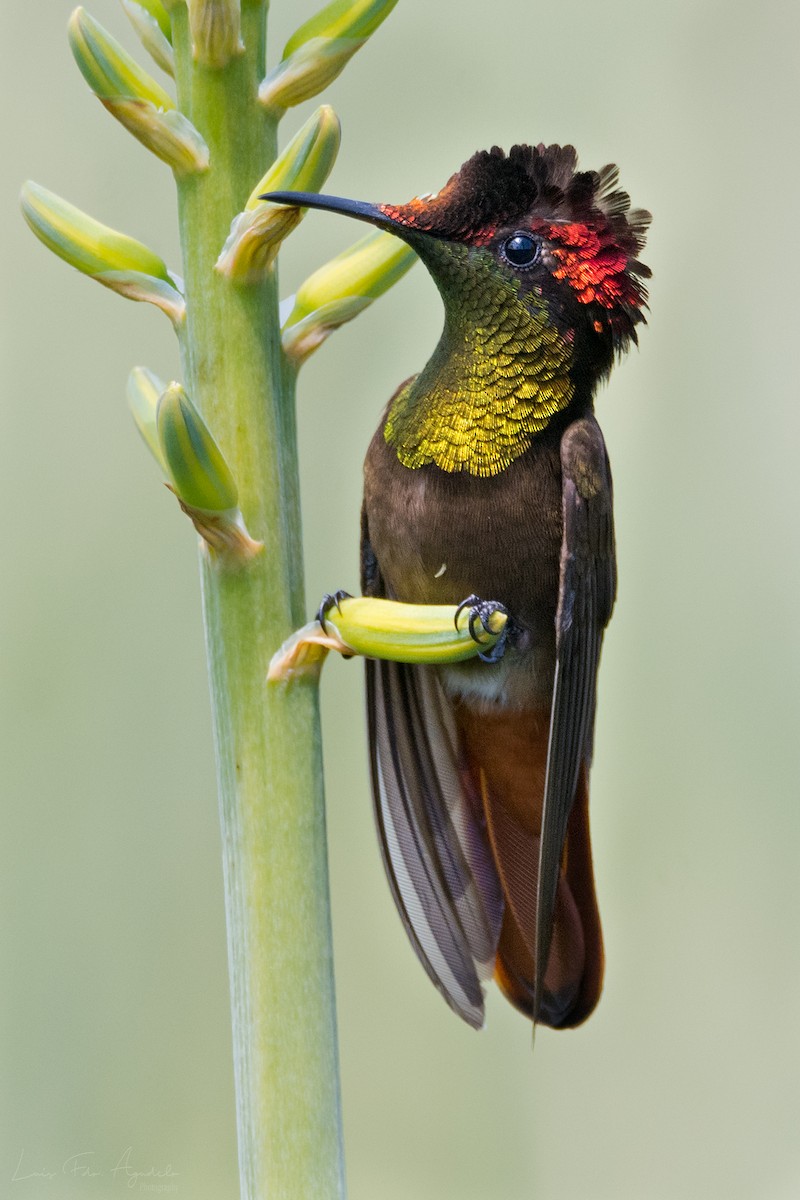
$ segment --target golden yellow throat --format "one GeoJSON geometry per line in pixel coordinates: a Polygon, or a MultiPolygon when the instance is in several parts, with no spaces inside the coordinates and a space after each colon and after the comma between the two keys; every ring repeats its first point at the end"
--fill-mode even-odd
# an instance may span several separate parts
{"type": "Polygon", "coordinates": [[[547,320],[546,305],[540,301],[530,307],[517,298],[516,289],[505,280],[494,280],[488,289],[485,278],[470,310],[469,303],[453,318],[448,309],[443,336],[426,368],[393,399],[383,433],[388,444],[394,447],[401,464],[413,469],[431,462],[446,472],[464,471],[484,478],[500,473],[527,450],[534,435],[545,428],[553,416],[568,406],[575,389],[569,374],[572,357],[570,341],[547,320]]]}

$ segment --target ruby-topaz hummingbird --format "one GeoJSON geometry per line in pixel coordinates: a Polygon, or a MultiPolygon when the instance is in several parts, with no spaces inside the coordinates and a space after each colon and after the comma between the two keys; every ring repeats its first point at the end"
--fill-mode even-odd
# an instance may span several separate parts
{"type": "Polygon", "coordinates": [[[482,981],[493,976],[511,1003],[535,1021],[559,1028],[579,1025],[595,1008],[603,980],[603,947],[593,879],[588,816],[588,784],[600,649],[616,588],[611,476],[602,434],[593,414],[594,388],[635,338],[645,313],[647,268],[637,260],[650,218],[619,189],[617,167],[580,172],[574,147],[518,145],[506,154],[497,147],[471,157],[438,193],[402,205],[370,204],[305,193],[271,193],[267,200],[348,214],[399,236],[419,254],[442,295],[445,314],[441,338],[424,370],[401,385],[390,401],[366,456],[361,545],[362,588],[366,594],[419,604],[467,604],[476,623],[500,605],[510,614],[502,652],[439,668],[368,660],[367,691],[373,793],[383,859],[398,910],[419,959],[451,1007],[474,1027],[484,1022],[482,981]]]}

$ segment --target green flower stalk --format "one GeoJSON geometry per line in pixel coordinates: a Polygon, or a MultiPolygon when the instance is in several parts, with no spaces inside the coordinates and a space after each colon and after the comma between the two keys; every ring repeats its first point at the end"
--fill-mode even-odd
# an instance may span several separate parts
{"type": "Polygon", "coordinates": [[[358,315],[399,280],[417,262],[417,256],[411,248],[392,235],[381,231],[373,231],[317,270],[302,284],[293,300],[282,330],[283,348],[290,362],[297,368],[338,328],[358,315]]]}
{"type": "Polygon", "coordinates": [[[279,116],[287,109],[315,96],[339,75],[352,57],[363,45],[394,8],[398,0],[334,0],[295,32],[286,45],[281,62],[265,77],[259,91],[260,102],[279,116]]]}
{"type": "Polygon", "coordinates": [[[209,160],[208,147],[198,131],[177,108],[169,94],[145,72],[111,35],[80,6],[73,12],[68,25],[70,44],[77,64],[89,85],[109,112],[118,120],[144,145],[181,175],[207,170],[209,160]]]}
{"type": "MultiPolygon", "coordinates": [[[[171,317],[179,343],[184,384],[167,385],[145,367],[133,368],[126,392],[138,429],[200,537],[200,562],[220,805],[231,996],[241,1200],[343,1200],[344,1183],[317,685],[314,672],[302,674],[291,688],[266,687],[270,660],[305,616],[294,393],[297,364],[334,329],[388,288],[415,260],[408,248],[381,233],[321,270],[300,288],[282,343],[273,255],[301,214],[258,199],[265,188],[315,188],[325,181],[339,146],[338,119],[323,105],[279,158],[276,127],[284,108],[320,91],[380,24],[397,0],[335,0],[290,38],[282,64],[258,91],[266,71],[265,0],[122,0],[138,36],[157,63],[175,75],[176,101],[82,8],[75,11],[69,25],[70,46],[89,85],[109,111],[173,170],[177,189],[184,283],[147,246],[100,223],[35,183],[23,188],[22,212],[38,239],[76,269],[130,298],[154,303],[171,317]]],[[[337,617],[349,651],[368,652],[391,635],[372,629],[373,609],[362,609],[359,635],[346,602],[337,617]]],[[[395,634],[408,648],[415,635],[395,634]]],[[[440,638],[464,638],[456,629],[440,638]]]]}
{"type": "Polygon", "coordinates": [[[338,117],[330,106],[325,105],[320,107],[304,125],[252,191],[243,212],[236,217],[215,268],[228,278],[239,283],[255,283],[272,268],[283,240],[295,229],[307,211],[293,206],[272,204],[261,199],[262,192],[282,190],[316,191],[323,185],[334,165],[339,148],[341,132],[338,117]]]}

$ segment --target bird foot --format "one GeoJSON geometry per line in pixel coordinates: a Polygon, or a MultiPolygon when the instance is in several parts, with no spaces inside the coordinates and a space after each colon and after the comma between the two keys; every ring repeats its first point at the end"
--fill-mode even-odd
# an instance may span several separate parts
{"type": "Polygon", "coordinates": [[[323,595],[320,605],[317,611],[317,619],[323,630],[327,633],[326,624],[326,620],[327,616],[334,607],[341,613],[340,603],[343,599],[352,598],[350,593],[341,589],[332,594],[328,593],[323,595]]]}
{"type": "MultiPolygon", "coordinates": [[[[481,600],[477,595],[471,594],[460,603],[456,610],[454,621],[457,629],[459,616],[465,609],[469,610],[468,630],[473,640],[479,644],[483,644],[483,640],[477,628],[479,622],[484,634],[491,634],[490,619],[497,612],[508,615],[508,609],[499,602],[481,600]]],[[[480,652],[477,656],[484,662],[493,663],[498,661],[504,654],[508,640],[509,628],[511,621],[509,617],[497,641],[490,649],[480,652]]]]}

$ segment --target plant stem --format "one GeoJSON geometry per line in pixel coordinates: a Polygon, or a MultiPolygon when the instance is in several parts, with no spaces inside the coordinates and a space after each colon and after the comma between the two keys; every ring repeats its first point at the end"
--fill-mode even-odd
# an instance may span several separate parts
{"type": "Polygon", "coordinates": [[[244,0],[242,7],[243,54],[218,71],[193,63],[186,6],[171,8],[179,107],[203,134],[211,151],[211,169],[177,181],[188,315],[181,341],[187,390],[217,439],[238,483],[241,508],[251,534],[265,542],[265,550],[238,570],[225,567],[203,550],[201,571],[221,814],[242,1200],[334,1200],[344,1194],[332,956],[317,688],[311,679],[286,689],[265,686],[270,655],[305,617],[293,378],[281,351],[275,276],[257,285],[237,288],[212,270],[230,225],[257,180],[276,156],[276,126],[255,99],[264,70],[266,2],[244,0]]]}

